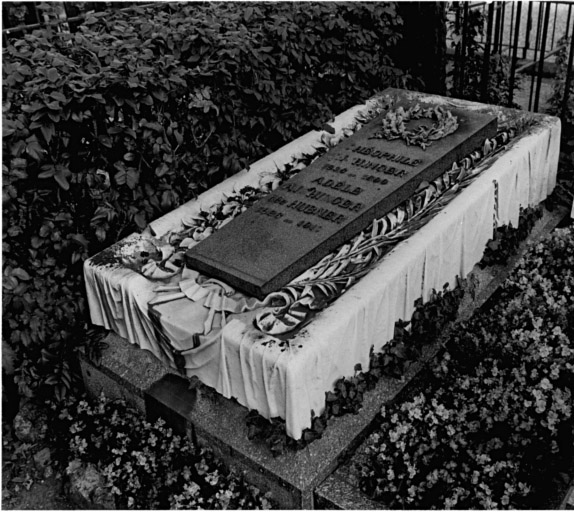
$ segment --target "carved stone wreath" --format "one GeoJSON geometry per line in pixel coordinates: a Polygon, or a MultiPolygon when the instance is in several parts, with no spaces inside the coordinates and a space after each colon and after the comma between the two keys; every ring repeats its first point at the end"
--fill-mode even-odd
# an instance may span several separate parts
{"type": "Polygon", "coordinates": [[[419,103],[406,110],[402,107],[388,111],[382,121],[382,131],[377,132],[370,138],[391,140],[400,139],[405,141],[407,145],[418,145],[424,150],[431,145],[433,141],[443,138],[455,132],[459,126],[457,117],[453,115],[450,110],[446,110],[438,106],[434,108],[423,109],[419,103]],[[408,130],[406,126],[409,121],[422,118],[430,119],[434,121],[431,127],[422,125],[413,130],[408,130]]]}

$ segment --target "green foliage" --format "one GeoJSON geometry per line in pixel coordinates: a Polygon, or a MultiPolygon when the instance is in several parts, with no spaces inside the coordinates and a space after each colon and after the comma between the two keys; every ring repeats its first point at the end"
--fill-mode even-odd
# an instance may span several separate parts
{"type": "Polygon", "coordinates": [[[397,27],[401,22],[392,3],[281,3],[277,4],[181,3],[134,8],[129,14],[121,11],[90,14],[75,35],[44,29],[10,43],[3,53],[3,288],[4,334],[21,358],[18,376],[21,392],[63,398],[71,382],[69,359],[73,349],[83,342],[87,321],[82,270],[82,261],[225,178],[309,130],[319,127],[336,113],[370,97],[377,90],[407,79],[392,64],[385,51],[398,40],[397,27]]]}
{"type": "Polygon", "coordinates": [[[188,439],[174,434],[161,418],[152,424],[143,420],[138,413],[121,401],[109,401],[102,395],[97,402],[91,403],[86,400],[74,401],[60,413],[56,429],[68,447],[65,458],[73,462],[94,463],[105,477],[111,493],[115,498],[118,509],[199,509],[237,509],[270,508],[270,503],[258,490],[233,473],[228,473],[210,451],[193,446],[188,439]]]}
{"type": "Polygon", "coordinates": [[[495,231],[493,239],[488,242],[486,249],[480,263],[481,268],[497,264],[506,264],[509,257],[516,253],[520,242],[527,238],[537,220],[542,217],[543,210],[540,206],[527,208],[521,211],[518,226],[514,228],[510,226],[502,226],[495,231]]]}
{"type": "MultiPolygon", "coordinates": [[[[451,83],[448,89],[449,95],[473,101],[479,101],[487,104],[509,106],[508,101],[510,96],[509,77],[510,62],[508,57],[499,53],[492,54],[490,58],[487,81],[486,97],[482,99],[482,77],[484,65],[484,57],[485,45],[480,42],[480,37],[485,36],[484,29],[486,20],[485,15],[480,9],[469,9],[468,14],[462,25],[458,28],[454,22],[450,24],[453,48],[458,46],[464,54],[460,56],[460,60],[447,75],[447,81],[451,83]],[[461,47],[464,40],[466,48],[461,47]],[[460,82],[462,76],[462,85],[460,82]]],[[[520,88],[520,78],[518,77],[514,87],[520,88]]],[[[516,104],[512,104],[513,108],[521,108],[516,104]]]]}
{"type": "MultiPolygon", "coordinates": [[[[550,104],[550,113],[561,116],[566,88],[566,79],[569,51],[570,43],[571,39],[565,35],[557,41],[557,46],[559,50],[556,56],[556,73],[554,79],[552,95],[547,102],[550,104]]],[[[562,122],[574,129],[574,79],[571,78],[569,92],[564,118],[562,118],[562,122]]]]}
{"type": "Polygon", "coordinates": [[[532,246],[505,283],[499,301],[489,310],[482,311],[449,335],[448,350],[434,368],[434,377],[425,390],[409,401],[381,409],[381,426],[369,440],[368,461],[360,466],[362,490],[392,508],[525,508],[534,505],[529,496],[534,488],[547,482],[547,473],[555,470],[557,453],[571,450],[573,438],[572,400],[574,367],[574,304],[571,299],[571,291],[574,286],[574,231],[570,228],[557,231],[545,240],[532,246]]]}

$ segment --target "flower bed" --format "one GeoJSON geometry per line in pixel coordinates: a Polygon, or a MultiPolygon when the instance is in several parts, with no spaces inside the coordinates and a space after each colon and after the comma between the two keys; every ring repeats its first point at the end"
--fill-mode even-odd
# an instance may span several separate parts
{"type": "Polygon", "coordinates": [[[270,501],[256,488],[244,482],[240,476],[226,472],[221,464],[209,450],[193,446],[188,439],[177,435],[160,419],[154,424],[147,423],[133,410],[120,401],[110,401],[102,397],[92,404],[85,400],[78,401],[62,411],[55,429],[63,439],[62,445],[68,447],[64,456],[69,460],[68,471],[73,471],[79,464],[92,463],[105,478],[109,492],[115,499],[116,508],[121,509],[267,509],[271,507],[270,501]]]}
{"type": "Polygon", "coordinates": [[[559,456],[572,447],[572,391],[574,387],[574,304],[571,297],[574,284],[574,229],[556,230],[547,240],[532,247],[506,281],[497,302],[451,333],[447,342],[448,350],[437,363],[426,389],[407,402],[381,409],[381,425],[369,439],[366,462],[360,464],[360,487],[367,494],[391,507],[424,508],[510,508],[530,506],[528,500],[539,482],[548,482],[543,476],[552,471],[559,456]]]}

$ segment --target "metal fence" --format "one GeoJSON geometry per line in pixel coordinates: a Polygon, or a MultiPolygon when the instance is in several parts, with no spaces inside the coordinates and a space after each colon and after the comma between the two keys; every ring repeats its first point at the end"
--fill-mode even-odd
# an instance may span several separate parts
{"type": "Polygon", "coordinates": [[[574,44],[574,3],[562,1],[532,1],[528,2],[499,1],[495,2],[453,2],[448,15],[451,28],[447,45],[454,50],[453,95],[461,95],[465,81],[465,64],[472,38],[480,43],[484,65],[480,82],[481,99],[485,99],[491,78],[489,60],[495,55],[505,58],[508,63],[508,95],[505,102],[510,106],[515,104],[518,96],[523,107],[535,112],[547,110],[545,102],[550,85],[547,79],[553,77],[565,81],[561,100],[562,104],[557,113],[564,119],[572,92],[574,44]],[[473,18],[483,24],[474,35],[463,30],[473,18]],[[523,90],[516,90],[519,80],[523,90]],[[457,33],[463,37],[453,37],[457,33]]]}

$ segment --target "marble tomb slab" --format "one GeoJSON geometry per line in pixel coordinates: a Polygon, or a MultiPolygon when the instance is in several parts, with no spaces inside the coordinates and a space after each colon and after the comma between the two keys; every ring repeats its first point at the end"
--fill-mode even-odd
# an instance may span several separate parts
{"type": "MultiPolygon", "coordinates": [[[[363,229],[374,219],[382,217],[411,196],[423,182],[430,182],[442,174],[455,162],[466,156],[496,134],[497,124],[496,116],[452,107],[444,108],[457,118],[458,128],[446,137],[434,140],[425,148],[407,143],[401,139],[389,140],[380,137],[384,113],[368,123],[359,131],[333,148],[215,233],[187,251],[186,262],[189,267],[228,283],[235,288],[261,299],[285,285],[363,229]]],[[[423,124],[429,127],[437,121],[432,118],[412,119],[405,127],[411,131],[423,124]]],[[[417,103],[405,99],[401,91],[390,89],[398,98],[395,109],[402,105],[406,110],[417,103]]],[[[433,108],[432,104],[422,104],[424,109],[433,108]]]]}

